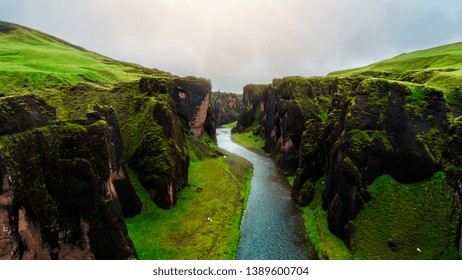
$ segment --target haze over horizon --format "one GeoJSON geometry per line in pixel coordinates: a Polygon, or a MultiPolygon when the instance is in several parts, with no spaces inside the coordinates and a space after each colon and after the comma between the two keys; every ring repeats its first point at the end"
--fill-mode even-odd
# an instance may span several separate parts
{"type": "Polygon", "coordinates": [[[241,92],[243,86],[249,83],[270,83],[272,79],[292,75],[309,76],[324,75],[333,71],[362,66],[407,52],[462,41],[462,2],[453,0],[432,1],[428,0],[380,0],[376,1],[358,0],[347,0],[343,1],[263,0],[199,0],[193,1],[171,0],[137,0],[128,2],[120,0],[83,0],[79,1],[53,0],[36,1],[32,0],[0,0],[0,20],[23,25],[63,39],[71,43],[115,59],[137,63],[147,67],[160,69],[180,76],[193,75],[211,79],[214,90],[241,92]]]}

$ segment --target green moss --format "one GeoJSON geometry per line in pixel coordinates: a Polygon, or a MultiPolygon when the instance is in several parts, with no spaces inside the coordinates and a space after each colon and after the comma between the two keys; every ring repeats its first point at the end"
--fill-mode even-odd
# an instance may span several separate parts
{"type": "Polygon", "coordinates": [[[295,176],[288,176],[286,177],[290,185],[293,186],[294,180],[295,180],[295,176]]]}
{"type": "Polygon", "coordinates": [[[212,140],[207,136],[202,139],[199,139],[191,135],[186,135],[187,145],[191,162],[201,161],[202,160],[211,157],[218,157],[223,155],[216,149],[216,142],[212,140]]]}
{"type": "Polygon", "coordinates": [[[352,140],[356,148],[362,149],[366,147],[369,147],[378,143],[382,144],[386,149],[388,151],[393,151],[393,147],[391,143],[388,138],[386,131],[380,130],[365,130],[355,129],[348,132],[351,136],[352,140]]]}
{"type": "Polygon", "coordinates": [[[428,106],[428,102],[423,100],[416,100],[418,101],[409,102],[404,105],[407,111],[411,113],[411,116],[414,116],[422,120],[425,120],[425,111],[427,110],[428,106]]]}
{"type": "Polygon", "coordinates": [[[422,100],[426,99],[425,98],[426,93],[424,89],[412,87],[410,88],[411,94],[412,99],[416,101],[422,100]]]}
{"type": "Polygon", "coordinates": [[[278,106],[280,106],[279,110],[281,111],[287,110],[289,102],[295,103],[300,110],[305,120],[307,120],[315,117],[324,122],[327,120],[328,113],[327,112],[331,104],[331,93],[329,89],[329,83],[333,81],[329,78],[307,77],[301,77],[296,76],[292,77],[286,77],[282,79],[274,80],[273,84],[279,97],[285,101],[279,100],[278,106]]]}
{"type": "Polygon", "coordinates": [[[431,179],[417,183],[407,185],[399,183],[387,175],[380,176],[369,186],[368,190],[371,194],[371,199],[364,207],[353,222],[355,229],[355,237],[352,243],[352,248],[355,257],[371,259],[459,259],[460,257],[455,246],[455,241],[460,210],[453,196],[452,191],[447,185],[445,174],[437,171],[431,179]]]}
{"type": "Polygon", "coordinates": [[[440,131],[436,128],[432,128],[426,133],[420,132],[422,133],[417,134],[417,140],[424,145],[425,149],[427,153],[432,159],[436,163],[440,163],[442,160],[442,155],[445,143],[446,143],[446,137],[440,133],[440,131]]]}

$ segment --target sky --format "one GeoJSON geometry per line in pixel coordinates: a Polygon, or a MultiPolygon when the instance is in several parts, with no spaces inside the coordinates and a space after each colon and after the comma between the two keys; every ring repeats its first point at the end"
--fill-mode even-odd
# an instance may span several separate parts
{"type": "Polygon", "coordinates": [[[214,91],[241,92],[244,85],[251,83],[271,83],[272,79],[295,75],[302,76],[322,76],[334,71],[362,66],[404,53],[462,41],[462,1],[456,0],[276,0],[82,0],[0,0],[0,20],[16,23],[50,34],[87,49],[116,59],[140,64],[146,67],[160,69],[181,76],[191,75],[211,79],[214,91]]]}

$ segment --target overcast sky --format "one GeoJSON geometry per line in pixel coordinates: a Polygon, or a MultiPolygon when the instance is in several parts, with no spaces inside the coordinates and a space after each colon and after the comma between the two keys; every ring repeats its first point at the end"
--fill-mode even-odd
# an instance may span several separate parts
{"type": "Polygon", "coordinates": [[[249,83],[269,83],[275,78],[293,75],[309,76],[324,75],[332,71],[362,66],[406,52],[462,41],[462,1],[457,0],[278,0],[74,0],[0,0],[0,20],[12,22],[45,32],[85,48],[116,59],[138,63],[144,66],[164,70],[181,76],[192,75],[211,79],[214,90],[241,92],[243,86],[249,83]]]}

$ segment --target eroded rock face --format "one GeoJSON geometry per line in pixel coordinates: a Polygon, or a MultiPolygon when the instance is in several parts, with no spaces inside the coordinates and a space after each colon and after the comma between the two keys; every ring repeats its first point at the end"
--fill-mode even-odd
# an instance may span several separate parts
{"type": "MultiPolygon", "coordinates": [[[[446,144],[443,156],[445,165],[444,168],[447,177],[448,183],[455,191],[457,198],[462,205],[462,117],[459,117],[452,122],[449,127],[449,136],[447,144],[446,144]]],[[[462,216],[461,214],[458,233],[458,237],[457,244],[459,251],[462,257],[462,216]]]]}
{"type": "MultiPolygon", "coordinates": [[[[249,129],[255,124],[257,124],[256,130],[259,130],[263,122],[265,106],[267,98],[267,94],[270,87],[269,85],[250,84],[245,86],[243,90],[243,107],[239,117],[237,125],[235,128],[235,132],[243,132],[249,129]]],[[[258,133],[261,131],[256,131],[254,132],[258,133]]]]}
{"type": "Polygon", "coordinates": [[[428,92],[428,105],[426,110],[417,114],[411,107],[413,103],[410,90],[398,84],[378,82],[364,82],[353,92],[354,96],[341,116],[339,124],[342,129],[330,153],[330,159],[327,184],[325,197],[329,214],[329,224],[331,231],[343,238],[348,221],[353,220],[362,207],[370,198],[366,188],[376,178],[384,174],[388,174],[401,183],[408,184],[431,178],[436,171],[441,170],[442,146],[438,141],[447,134],[446,111],[445,103],[441,92],[428,92]]]}
{"type": "Polygon", "coordinates": [[[161,208],[168,209],[176,206],[176,194],[188,184],[189,155],[184,133],[189,133],[195,137],[202,138],[206,133],[215,140],[215,121],[210,104],[211,85],[209,81],[201,78],[189,77],[182,78],[168,75],[157,77],[141,78],[138,87],[140,92],[149,95],[143,98],[138,98],[138,102],[134,111],[137,120],[131,122],[130,129],[124,133],[134,136],[130,140],[130,150],[128,154],[130,165],[136,173],[143,187],[149,191],[152,200],[161,208]]]}
{"type": "Polygon", "coordinates": [[[94,122],[87,120],[74,123],[56,121],[54,109],[33,95],[19,97],[1,98],[0,102],[14,108],[15,104],[26,107],[29,117],[23,115],[18,123],[23,132],[11,131],[1,136],[0,168],[2,181],[2,188],[0,194],[0,222],[2,229],[0,233],[0,259],[125,259],[137,256],[127,232],[121,207],[115,185],[119,179],[120,171],[117,164],[122,162],[116,156],[115,145],[111,141],[111,127],[104,119],[94,122]],[[34,122],[33,119],[42,119],[40,123],[34,122]]]}
{"type": "Polygon", "coordinates": [[[231,93],[219,92],[212,92],[212,102],[213,112],[216,121],[216,125],[220,125],[227,124],[237,121],[240,113],[242,109],[242,100],[244,96],[231,93]]]}
{"type": "MultiPolygon", "coordinates": [[[[244,100],[243,109],[239,117],[238,123],[235,129],[237,133],[253,128],[253,133],[260,135],[265,139],[265,150],[274,154],[278,168],[287,175],[293,175],[296,171],[298,167],[300,146],[305,122],[310,118],[314,118],[319,119],[319,110],[318,106],[310,103],[302,104],[298,98],[306,94],[315,100],[317,97],[306,92],[317,86],[317,81],[308,81],[296,77],[279,80],[274,80],[272,85],[248,85],[244,87],[244,100]]],[[[320,100],[317,104],[327,102],[320,100]]],[[[324,92],[316,94],[317,95],[324,94],[324,92]]]]}
{"type": "Polygon", "coordinates": [[[169,95],[161,95],[155,98],[148,98],[144,101],[140,109],[139,123],[135,126],[128,133],[136,135],[136,141],[133,141],[131,149],[134,151],[129,154],[129,164],[137,174],[138,178],[143,186],[150,194],[152,200],[160,207],[168,210],[176,205],[176,193],[186,186],[188,182],[188,174],[189,156],[181,123],[174,109],[175,107],[171,100],[169,95]]]}
{"type": "Polygon", "coordinates": [[[38,99],[30,95],[20,96],[14,98],[3,98],[0,104],[0,135],[19,133],[25,131],[46,125],[56,120],[56,110],[45,102],[44,100],[38,99]]]}
{"type": "Polygon", "coordinates": [[[142,78],[139,82],[139,88],[141,92],[145,92],[157,97],[160,94],[169,94],[175,105],[175,110],[183,126],[196,137],[202,138],[205,132],[209,134],[214,139],[216,138],[215,133],[215,120],[211,110],[211,85],[210,81],[202,78],[165,76],[166,77],[158,77],[142,78]]]}
{"type": "Polygon", "coordinates": [[[209,109],[211,97],[211,89],[212,87],[210,81],[198,78],[186,77],[188,78],[178,78],[174,79],[175,90],[169,92],[172,99],[175,103],[178,115],[182,118],[183,122],[187,128],[195,137],[202,138],[205,132],[207,132],[211,137],[215,139],[215,126],[207,131],[205,129],[207,121],[210,124],[215,123],[213,115],[209,109]]]}

